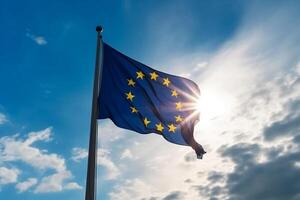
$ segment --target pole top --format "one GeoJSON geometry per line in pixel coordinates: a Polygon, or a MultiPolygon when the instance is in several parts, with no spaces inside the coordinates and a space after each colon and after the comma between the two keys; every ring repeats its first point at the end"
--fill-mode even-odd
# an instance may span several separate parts
{"type": "Polygon", "coordinates": [[[98,26],[97,25],[96,30],[98,33],[102,33],[103,31],[103,30],[102,26],[98,26]]]}

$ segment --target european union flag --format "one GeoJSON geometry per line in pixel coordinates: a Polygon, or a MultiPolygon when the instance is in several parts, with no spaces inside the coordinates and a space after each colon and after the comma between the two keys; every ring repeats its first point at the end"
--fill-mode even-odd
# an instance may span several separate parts
{"type": "Polygon", "coordinates": [[[104,43],[103,46],[104,49],[102,71],[102,80],[98,102],[99,114],[98,119],[102,119],[109,118],[119,127],[135,131],[142,134],[155,133],[162,136],[170,142],[181,145],[187,145],[192,147],[196,152],[198,158],[201,158],[205,152],[200,144],[196,142],[193,136],[194,127],[199,117],[199,113],[196,108],[196,103],[200,93],[198,86],[195,83],[188,79],[172,75],[156,70],[145,65],[126,56],[104,43]]]}

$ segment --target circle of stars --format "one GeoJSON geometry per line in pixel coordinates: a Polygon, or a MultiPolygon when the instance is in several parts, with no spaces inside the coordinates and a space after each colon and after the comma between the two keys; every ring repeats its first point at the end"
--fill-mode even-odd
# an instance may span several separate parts
{"type": "MultiPolygon", "coordinates": [[[[142,116],[142,122],[145,128],[153,128],[150,130],[155,130],[160,133],[162,133],[165,129],[170,133],[175,133],[177,129],[179,124],[184,121],[184,118],[179,114],[175,116],[174,117],[175,122],[164,125],[162,122],[152,123],[152,122],[148,117],[144,116],[142,116]],[[151,124],[155,124],[152,127],[151,124]]],[[[168,88],[170,88],[172,84],[171,80],[167,77],[164,78],[160,76],[157,72],[153,71],[148,74],[149,76],[150,81],[154,81],[156,82],[160,80],[162,85],[168,88]]],[[[148,77],[146,75],[143,71],[137,71],[136,74],[135,80],[132,78],[127,79],[127,84],[128,86],[133,88],[137,85],[136,81],[139,80],[143,80],[148,77]]],[[[134,101],[135,96],[133,92],[129,91],[125,94],[127,100],[131,102],[131,105],[134,101]]],[[[181,111],[183,107],[182,102],[178,101],[176,101],[174,106],[177,111],[179,112],[181,111]]],[[[177,90],[175,89],[170,89],[170,93],[171,97],[177,99],[179,95],[177,90]]],[[[140,112],[139,111],[134,105],[130,106],[130,110],[132,114],[136,114],[140,112]]]]}

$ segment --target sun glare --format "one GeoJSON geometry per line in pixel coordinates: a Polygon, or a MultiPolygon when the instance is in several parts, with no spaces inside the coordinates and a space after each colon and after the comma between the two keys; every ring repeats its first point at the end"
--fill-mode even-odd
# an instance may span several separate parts
{"type": "Polygon", "coordinates": [[[213,88],[209,87],[206,87],[205,90],[201,90],[201,96],[197,95],[198,91],[193,91],[193,89],[191,89],[194,93],[194,95],[189,94],[184,92],[185,91],[180,91],[180,92],[191,100],[187,103],[184,103],[183,108],[187,110],[193,110],[193,112],[186,118],[184,119],[187,121],[193,118],[197,115],[200,114],[200,121],[205,124],[210,120],[212,120],[229,113],[232,109],[234,104],[234,98],[230,95],[228,93],[224,93],[224,91],[217,90],[213,88]]]}
{"type": "Polygon", "coordinates": [[[231,109],[232,103],[230,99],[227,94],[222,94],[221,92],[213,91],[208,92],[206,91],[202,91],[202,94],[197,101],[197,111],[201,113],[201,121],[204,120],[210,120],[215,118],[221,115],[223,115],[231,109]]]}

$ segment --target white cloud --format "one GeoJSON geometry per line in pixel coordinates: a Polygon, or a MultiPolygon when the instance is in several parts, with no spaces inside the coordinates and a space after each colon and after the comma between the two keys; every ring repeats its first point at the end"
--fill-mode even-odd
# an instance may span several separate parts
{"type": "Polygon", "coordinates": [[[124,129],[118,128],[117,129],[115,124],[110,120],[102,120],[98,122],[98,131],[99,135],[98,140],[99,146],[103,147],[104,148],[109,147],[111,144],[112,143],[117,141],[123,138],[124,136],[124,129]],[[115,131],[110,131],[113,129],[115,131]]]}
{"type": "Polygon", "coordinates": [[[35,178],[28,178],[27,180],[23,182],[19,182],[16,186],[16,188],[19,192],[23,192],[28,190],[30,188],[37,184],[38,180],[35,178]]]}
{"type": "Polygon", "coordinates": [[[69,183],[64,186],[64,189],[72,190],[75,189],[82,189],[82,185],[81,187],[78,183],[75,182],[71,182],[69,183]]]}
{"type": "Polygon", "coordinates": [[[52,127],[48,127],[50,128],[47,128],[43,130],[36,132],[32,132],[28,133],[28,137],[25,142],[28,145],[34,144],[33,143],[38,141],[42,141],[46,142],[51,141],[52,127]]]}
{"type": "Polygon", "coordinates": [[[134,158],[131,151],[129,150],[131,149],[126,149],[122,152],[121,156],[121,159],[133,159],[134,158]]]}
{"type": "Polygon", "coordinates": [[[14,168],[9,169],[9,168],[4,167],[0,167],[0,186],[3,185],[17,182],[18,176],[20,173],[20,171],[18,169],[14,168]]]}
{"type": "Polygon", "coordinates": [[[191,77],[191,73],[180,73],[179,76],[187,78],[191,77]]]}
{"type": "Polygon", "coordinates": [[[121,185],[115,186],[113,192],[109,193],[110,199],[116,200],[135,199],[141,199],[144,197],[149,197],[156,194],[152,191],[153,188],[148,185],[144,182],[139,179],[135,179],[131,180],[127,180],[121,185]]]}
{"type": "Polygon", "coordinates": [[[77,190],[82,189],[82,186],[75,182],[66,182],[66,180],[70,179],[73,177],[71,172],[67,170],[63,171],[61,171],[56,173],[49,176],[44,177],[41,181],[39,185],[35,188],[34,193],[42,193],[55,192],[59,192],[65,190],[77,190]]]}
{"type": "Polygon", "coordinates": [[[195,66],[197,67],[194,67],[193,72],[198,72],[204,68],[208,66],[208,62],[206,62],[204,61],[199,63],[195,66]]]}
{"type": "Polygon", "coordinates": [[[42,141],[46,142],[50,140],[51,132],[52,128],[51,127],[37,132],[33,132],[29,133],[26,140],[20,139],[16,136],[10,137],[4,137],[0,138],[0,146],[2,147],[2,151],[0,152],[1,160],[4,161],[22,161],[33,167],[40,169],[53,169],[57,171],[62,171],[66,170],[65,161],[62,157],[58,155],[53,153],[49,153],[45,150],[41,150],[36,147],[30,146],[38,141],[42,141]]]}
{"type": "Polygon", "coordinates": [[[204,62],[206,61],[202,62],[201,62],[197,64],[197,67],[202,68],[207,66],[208,64],[208,62],[204,62]]]}
{"type": "Polygon", "coordinates": [[[48,43],[44,37],[42,36],[38,36],[34,34],[30,33],[26,33],[26,36],[35,42],[39,45],[46,45],[48,43]]]}
{"type": "Polygon", "coordinates": [[[8,121],[6,117],[3,113],[0,113],[0,125],[1,125],[7,122],[8,121]]]}
{"type": "MultiPolygon", "coordinates": [[[[108,180],[112,180],[117,178],[120,174],[120,170],[115,164],[110,157],[110,153],[107,149],[99,148],[98,147],[97,156],[97,165],[100,165],[104,167],[106,171],[105,176],[106,179],[108,180]]],[[[77,162],[88,157],[88,151],[85,149],[77,147],[76,147],[72,149],[72,155],[71,159],[77,162]]]]}
{"type": "MultiPolygon", "coordinates": [[[[133,178],[135,179],[127,179],[123,182],[120,184],[115,186],[111,192],[109,194],[110,199],[117,200],[131,199],[134,200],[146,199],[148,200],[157,199],[161,199],[165,200],[170,199],[183,199],[183,195],[181,194],[184,194],[184,199],[190,200],[191,199],[199,199],[197,192],[189,189],[185,186],[183,184],[179,185],[174,185],[174,183],[170,184],[170,181],[167,183],[174,186],[172,187],[177,189],[173,190],[168,190],[164,188],[166,187],[161,188],[160,185],[153,185],[148,181],[150,180],[144,180],[137,178],[133,178]],[[180,193],[177,198],[172,198],[174,193],[180,193]],[[180,192],[176,191],[180,188],[180,192]]],[[[156,179],[162,180],[161,179],[161,178],[156,177],[156,179]]]]}
{"type": "MultiPolygon", "coordinates": [[[[27,137],[23,139],[18,135],[11,136],[7,136],[0,138],[0,159],[2,163],[22,162],[38,170],[44,170],[41,172],[46,172],[49,170],[54,171],[54,173],[42,178],[38,185],[37,179],[33,178],[29,178],[27,181],[16,184],[16,189],[21,192],[26,191],[31,187],[37,185],[34,191],[35,193],[52,192],[57,192],[61,191],[65,189],[79,189],[74,182],[68,183],[67,180],[73,178],[72,174],[67,168],[65,163],[65,159],[61,156],[54,153],[50,153],[44,149],[39,149],[36,145],[37,142],[48,142],[52,140],[51,136],[52,134],[52,128],[50,127],[43,130],[35,132],[30,132],[27,137]]],[[[10,176],[12,178],[16,179],[16,176],[10,176]]],[[[10,171],[13,172],[18,172],[16,171],[10,171]]],[[[16,175],[19,173],[15,173],[16,175]]]]}
{"type": "Polygon", "coordinates": [[[72,176],[71,172],[66,170],[65,171],[61,171],[56,173],[49,176],[44,177],[34,191],[36,193],[56,192],[62,191],[64,187],[63,188],[63,184],[66,179],[70,179],[72,176]]]}
{"type": "Polygon", "coordinates": [[[110,154],[108,150],[99,148],[98,150],[97,159],[97,164],[105,167],[107,172],[106,175],[106,179],[111,180],[115,179],[120,175],[120,171],[119,169],[111,159],[109,155],[110,154]]]}
{"type": "Polygon", "coordinates": [[[76,147],[72,149],[72,155],[71,159],[76,162],[78,162],[83,159],[87,157],[88,155],[88,151],[85,149],[76,147]]]}

